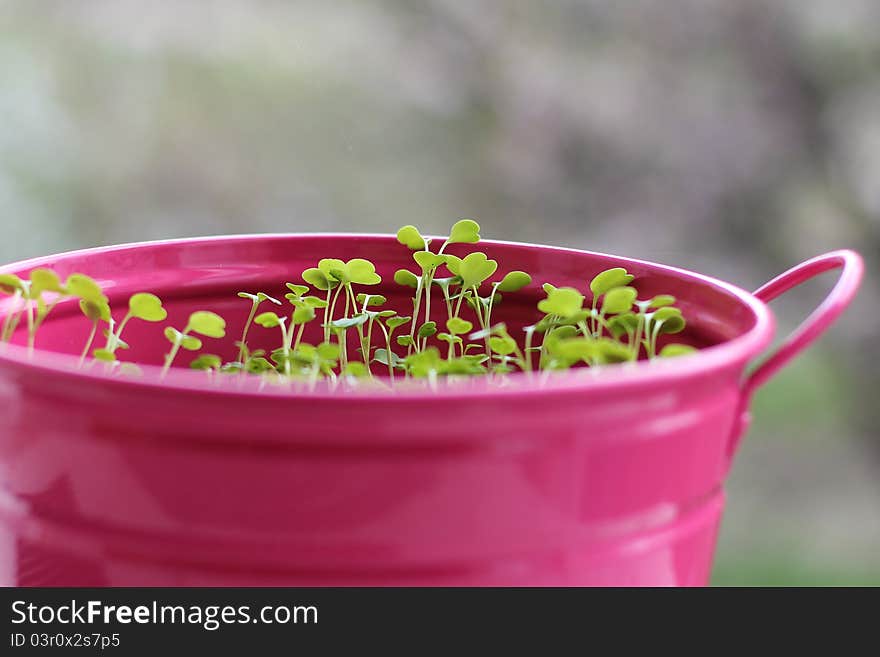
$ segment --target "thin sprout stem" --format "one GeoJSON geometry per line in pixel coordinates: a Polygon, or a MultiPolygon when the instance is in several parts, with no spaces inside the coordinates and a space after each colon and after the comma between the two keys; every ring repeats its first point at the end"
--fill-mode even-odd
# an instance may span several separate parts
{"type": "Polygon", "coordinates": [[[487,310],[482,307],[482,302],[480,298],[477,286],[472,287],[474,302],[474,311],[477,317],[479,324],[486,335],[484,335],[484,343],[487,355],[491,353],[489,345],[489,327],[486,319],[482,311],[487,310]]]}
{"type": "Polygon", "coordinates": [[[302,337],[306,324],[304,323],[299,325],[299,330],[298,328],[297,333],[293,348],[295,350],[297,349],[301,341],[302,337]]]}
{"type": "Polygon", "coordinates": [[[437,267],[432,267],[425,275],[426,279],[425,290],[425,322],[430,321],[432,289],[433,279],[437,267]]]}
{"type": "Polygon", "coordinates": [[[325,329],[324,338],[324,342],[327,342],[329,339],[328,329],[326,328],[328,325],[328,312],[331,300],[331,296],[332,288],[328,287],[326,294],[325,305],[323,309],[323,322],[325,329]]]}
{"type": "MultiPolygon", "coordinates": [[[[365,337],[362,325],[358,324],[356,328],[358,335],[360,347],[365,364],[369,367],[368,356],[368,352],[365,352],[365,337]]],[[[349,299],[355,313],[357,313],[357,299],[351,286],[350,284],[346,284],[347,288],[346,317],[348,315],[349,305],[349,299]]],[[[366,308],[369,301],[369,295],[365,295],[364,308],[364,312],[366,312],[366,308]]]]}
{"type": "Polygon", "coordinates": [[[414,345],[416,348],[417,352],[418,350],[416,343],[416,329],[421,302],[422,278],[419,278],[417,284],[416,291],[413,314],[411,322],[410,335],[410,343],[407,348],[407,356],[411,354],[414,345]]]}
{"type": "Polygon", "coordinates": [[[462,287],[459,293],[454,316],[456,317],[460,316],[460,312],[462,303],[466,290],[462,287]]]}
{"type": "MultiPolygon", "coordinates": [[[[21,291],[17,288],[10,303],[10,310],[5,317],[2,329],[2,333],[0,333],[0,341],[7,342],[11,339],[11,335],[14,330],[13,318],[18,313],[19,317],[22,309],[14,310],[14,306],[18,304],[19,299],[21,299],[21,291]]],[[[17,319],[14,323],[17,324],[17,319]]]]}
{"type": "Polygon", "coordinates": [[[79,361],[79,367],[82,367],[86,358],[88,354],[97,332],[98,324],[98,319],[93,320],[93,321],[91,330],[83,350],[82,350],[79,361]]]}
{"type": "Polygon", "coordinates": [[[340,348],[340,360],[341,370],[345,370],[348,364],[347,351],[347,329],[340,329],[337,334],[337,338],[340,348]]]}
{"type": "Polygon", "coordinates": [[[27,313],[28,336],[27,347],[29,356],[32,355],[34,349],[35,335],[35,329],[34,324],[35,320],[33,303],[29,300],[26,307],[27,313]]]}
{"type": "Polygon", "coordinates": [[[164,378],[171,366],[176,356],[187,333],[185,330],[175,340],[169,353],[166,355],[164,364],[160,374],[160,376],[164,378]]]}
{"type": "Polygon", "coordinates": [[[449,284],[447,283],[442,289],[447,310],[447,319],[451,319],[453,317],[452,312],[452,304],[451,299],[449,293],[449,284]]]}
{"type": "Polygon", "coordinates": [[[596,322],[596,318],[598,315],[597,311],[597,307],[598,295],[594,295],[592,299],[591,307],[590,324],[592,336],[596,337],[597,326],[596,322]]]}
{"type": "Polygon", "coordinates": [[[530,326],[525,329],[526,336],[525,341],[525,348],[524,352],[525,356],[526,369],[527,373],[532,371],[532,351],[531,349],[534,332],[534,326],[530,326]]]}
{"type": "Polygon", "coordinates": [[[106,345],[106,349],[114,354],[121,340],[122,333],[127,323],[132,317],[131,313],[126,314],[115,332],[112,331],[108,333],[106,345]]]}
{"type": "Polygon", "coordinates": [[[488,307],[486,313],[486,324],[491,326],[491,316],[493,308],[494,300],[495,295],[499,286],[500,286],[500,282],[496,282],[498,283],[493,284],[491,295],[490,295],[488,307]]]}
{"type": "Polygon", "coordinates": [[[42,314],[38,313],[35,324],[35,334],[38,330],[47,317],[59,302],[64,298],[63,295],[59,295],[47,308],[42,314]]]}
{"type": "Polygon", "coordinates": [[[548,336],[553,330],[552,323],[556,321],[556,315],[551,315],[548,321],[549,326],[544,332],[542,336],[539,355],[539,369],[543,369],[546,355],[545,343],[548,336]]]}
{"type": "Polygon", "coordinates": [[[285,321],[288,318],[284,317],[285,318],[280,318],[279,325],[282,335],[282,345],[283,349],[282,353],[284,360],[284,368],[285,376],[289,377],[291,373],[290,370],[290,361],[289,357],[290,349],[290,341],[292,338],[292,332],[288,332],[285,321]]]}
{"type": "Polygon", "coordinates": [[[659,321],[654,323],[652,327],[651,337],[650,348],[648,352],[648,356],[651,360],[656,357],[656,348],[657,342],[663,322],[659,321]]]}
{"type": "Polygon", "coordinates": [[[252,307],[244,326],[241,338],[241,344],[239,345],[238,362],[245,362],[246,342],[248,333],[257,311],[260,302],[259,298],[252,300],[252,307]]]}
{"type": "Polygon", "coordinates": [[[633,352],[634,360],[638,360],[641,347],[642,335],[645,325],[646,318],[643,310],[641,308],[638,314],[638,321],[633,342],[634,354],[633,352]]]}
{"type": "Polygon", "coordinates": [[[339,295],[343,287],[341,283],[337,288],[337,290],[334,295],[329,309],[329,318],[325,312],[324,335],[324,342],[329,342],[330,336],[331,324],[333,320],[335,312],[335,308],[339,295]]]}
{"type": "Polygon", "coordinates": [[[389,374],[389,378],[392,383],[394,380],[394,374],[392,361],[391,338],[393,331],[389,331],[380,320],[379,325],[385,335],[386,347],[386,357],[389,374]]]}
{"type": "MultiPolygon", "coordinates": [[[[12,337],[14,334],[20,322],[21,318],[25,311],[25,306],[21,304],[21,306],[14,315],[14,317],[9,328],[9,333],[6,340],[11,341],[12,337]]],[[[26,304],[26,300],[22,299],[23,303],[26,304]]]]}
{"type": "Polygon", "coordinates": [[[371,316],[369,320],[366,336],[366,350],[363,355],[365,364],[367,367],[368,376],[372,379],[372,373],[370,370],[370,354],[372,347],[372,337],[373,325],[375,321],[375,317],[371,316]]]}

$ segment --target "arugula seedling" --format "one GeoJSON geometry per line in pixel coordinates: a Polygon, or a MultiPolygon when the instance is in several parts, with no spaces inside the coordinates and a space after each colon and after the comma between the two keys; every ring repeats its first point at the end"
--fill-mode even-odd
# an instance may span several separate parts
{"type": "Polygon", "coordinates": [[[408,316],[402,317],[395,314],[385,318],[385,323],[379,322],[379,325],[384,334],[386,347],[384,351],[384,360],[380,358],[379,350],[377,350],[374,359],[388,366],[389,377],[393,383],[394,377],[394,370],[400,362],[400,360],[391,348],[391,340],[395,330],[411,322],[412,318],[408,316]]]}
{"type": "Polygon", "coordinates": [[[220,316],[210,311],[196,311],[191,314],[182,332],[170,326],[166,327],[164,334],[166,338],[172,345],[171,350],[166,354],[160,376],[165,376],[170,368],[180,348],[191,351],[198,351],[202,345],[202,341],[189,333],[193,333],[212,338],[221,338],[225,336],[226,321],[220,316]]]}
{"type": "Polygon", "coordinates": [[[99,360],[107,362],[116,362],[115,352],[120,348],[128,349],[128,345],[122,340],[122,333],[129,321],[134,318],[149,322],[157,322],[164,321],[167,317],[167,311],[163,306],[160,298],[152,293],[139,292],[134,294],[129,298],[128,311],[114,332],[114,322],[109,313],[106,319],[109,325],[106,335],[106,343],[103,349],[96,350],[94,356],[99,360]]]}
{"type": "Polygon", "coordinates": [[[52,270],[44,268],[39,268],[31,271],[29,277],[29,298],[37,304],[36,314],[29,326],[28,345],[29,352],[33,351],[37,331],[48,315],[62,299],[68,296],[68,291],[62,284],[57,274],[52,270]],[[53,293],[54,297],[48,305],[43,296],[45,292],[53,293]]]}
{"type": "Polygon", "coordinates": [[[277,305],[281,305],[281,302],[262,292],[252,293],[242,292],[238,292],[239,297],[251,300],[251,308],[245,323],[239,344],[238,361],[245,362],[245,355],[247,348],[247,338],[249,330],[257,313],[260,304],[265,301],[269,301],[277,305]]]}

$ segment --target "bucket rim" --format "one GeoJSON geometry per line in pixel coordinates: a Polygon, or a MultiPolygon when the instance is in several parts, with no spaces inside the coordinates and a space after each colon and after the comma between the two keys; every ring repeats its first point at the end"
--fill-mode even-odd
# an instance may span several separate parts
{"type": "MultiPolygon", "coordinates": [[[[139,364],[143,376],[112,376],[75,367],[76,356],[37,349],[29,356],[25,347],[9,344],[0,347],[0,368],[9,368],[29,374],[50,376],[57,383],[63,380],[124,390],[181,395],[216,395],[221,398],[338,401],[380,403],[398,400],[417,401],[471,399],[476,397],[515,396],[531,397],[542,394],[583,393],[609,388],[641,386],[680,380],[706,374],[736,365],[743,365],[768,346],[775,332],[775,318],[768,305],[744,289],[711,276],[663,263],[570,247],[502,240],[481,239],[480,244],[517,247],[611,259],[623,266],[635,265],[677,276],[724,291],[733,297],[751,312],[754,318],[754,325],[739,336],[676,358],[620,364],[601,368],[578,368],[552,374],[540,382],[521,372],[509,374],[505,386],[493,386],[487,381],[444,384],[436,389],[418,387],[390,390],[362,390],[351,393],[318,389],[310,391],[248,385],[234,388],[218,387],[205,380],[205,373],[173,367],[163,379],[159,377],[160,366],[139,364]]],[[[0,265],[0,273],[14,273],[48,265],[62,258],[99,256],[138,248],[303,238],[318,239],[354,239],[362,241],[397,240],[394,234],[346,232],[269,232],[148,240],[76,249],[0,265]]]]}

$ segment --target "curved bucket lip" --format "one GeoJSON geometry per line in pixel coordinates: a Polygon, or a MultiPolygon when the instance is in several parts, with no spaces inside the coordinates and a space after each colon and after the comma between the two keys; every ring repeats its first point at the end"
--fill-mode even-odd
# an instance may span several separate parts
{"type": "MultiPolygon", "coordinates": [[[[524,373],[510,374],[506,386],[493,386],[487,382],[464,382],[460,384],[445,384],[433,390],[422,388],[403,388],[392,391],[359,391],[350,394],[318,389],[314,391],[248,387],[231,389],[212,386],[206,383],[203,373],[174,368],[163,378],[159,377],[159,366],[141,365],[144,373],[141,377],[114,377],[75,368],[75,356],[37,350],[29,357],[25,348],[15,345],[0,346],[0,365],[52,376],[57,383],[62,378],[72,382],[110,385],[133,391],[213,395],[225,398],[262,399],[356,400],[370,402],[472,399],[476,396],[532,396],[539,394],[575,393],[668,382],[705,374],[753,358],[771,342],[775,329],[775,318],[768,306],[746,290],[721,280],[685,269],[644,260],[573,248],[500,240],[481,240],[480,244],[521,247],[553,252],[586,255],[612,259],[621,264],[640,265],[721,289],[735,297],[755,315],[755,325],[740,336],[716,345],[700,349],[698,353],[667,360],[644,361],[598,369],[584,368],[554,373],[538,384],[524,373]]],[[[194,237],[144,241],[86,248],[32,258],[0,266],[0,274],[36,268],[70,256],[99,256],[123,250],[148,247],[203,244],[209,242],[255,241],[298,238],[325,238],[371,240],[397,240],[393,234],[347,233],[263,233],[194,237]]]]}

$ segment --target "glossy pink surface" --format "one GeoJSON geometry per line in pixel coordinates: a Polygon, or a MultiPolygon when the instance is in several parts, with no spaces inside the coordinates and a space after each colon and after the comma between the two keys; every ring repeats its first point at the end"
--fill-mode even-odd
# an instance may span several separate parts
{"type": "MultiPolygon", "coordinates": [[[[723,499],[722,484],[743,426],[750,391],[822,332],[854,295],[862,271],[858,255],[842,250],[808,262],[758,291],[766,301],[820,271],[842,266],[842,277],[827,299],[787,344],[746,379],[742,372],[773,337],[773,315],[758,297],[716,280],[668,267],[589,252],[487,241],[479,247],[500,261],[502,270],[525,269],[535,276],[534,286],[505,300],[499,311],[511,327],[533,321],[542,281],[583,288],[595,273],[611,266],[627,266],[642,297],[662,291],[675,294],[690,323],[685,339],[703,348],[696,356],[558,375],[542,385],[519,375],[508,388],[452,387],[433,393],[294,394],[281,389],[215,388],[200,373],[179,369],[160,383],[153,367],[141,378],[119,379],[74,368],[88,327],[72,304],[60,304],[41,331],[32,360],[16,345],[0,355],[0,580],[9,585],[697,585],[707,584],[723,499]]],[[[170,324],[181,326],[192,309],[214,309],[230,319],[228,337],[205,348],[229,358],[249,307],[233,294],[241,289],[283,295],[283,285],[323,256],[371,258],[386,281],[411,255],[392,238],[377,236],[275,235],[171,241],[81,251],[4,267],[21,274],[36,266],[53,266],[63,275],[79,270],[98,278],[119,310],[133,291],[153,291],[165,299],[170,324]]],[[[132,360],[157,364],[167,347],[158,325],[131,324],[132,360]]],[[[405,302],[392,285],[379,290],[403,311],[405,302]]],[[[275,336],[256,328],[251,337],[266,344],[275,336]]]]}

